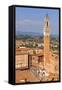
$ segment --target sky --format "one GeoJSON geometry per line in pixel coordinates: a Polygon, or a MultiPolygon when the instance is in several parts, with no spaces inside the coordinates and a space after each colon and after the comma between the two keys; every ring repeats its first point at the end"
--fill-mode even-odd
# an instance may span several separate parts
{"type": "Polygon", "coordinates": [[[20,7],[16,7],[16,35],[18,31],[19,33],[24,32],[30,32],[43,33],[44,31],[44,19],[47,13],[50,19],[50,34],[54,35],[58,35],[59,33],[59,10],[57,9],[50,9],[40,8],[42,9],[34,8],[28,8],[20,7]]]}

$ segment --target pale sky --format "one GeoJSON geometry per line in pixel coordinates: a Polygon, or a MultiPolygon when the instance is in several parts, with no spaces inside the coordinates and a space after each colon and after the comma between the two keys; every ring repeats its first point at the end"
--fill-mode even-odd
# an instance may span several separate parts
{"type": "Polygon", "coordinates": [[[44,18],[46,14],[48,14],[50,18],[50,34],[54,34],[58,35],[59,33],[59,10],[57,9],[44,9],[46,8],[42,9],[44,8],[39,9],[35,8],[28,8],[20,7],[16,7],[16,34],[19,30],[20,34],[22,32],[34,32],[43,33],[44,22],[44,18]]]}

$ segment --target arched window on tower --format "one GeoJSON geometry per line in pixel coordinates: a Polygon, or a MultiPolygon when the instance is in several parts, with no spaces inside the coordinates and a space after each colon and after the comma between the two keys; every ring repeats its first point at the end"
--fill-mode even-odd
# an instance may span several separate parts
{"type": "Polygon", "coordinates": [[[48,20],[47,22],[47,28],[48,26],[48,20]]]}

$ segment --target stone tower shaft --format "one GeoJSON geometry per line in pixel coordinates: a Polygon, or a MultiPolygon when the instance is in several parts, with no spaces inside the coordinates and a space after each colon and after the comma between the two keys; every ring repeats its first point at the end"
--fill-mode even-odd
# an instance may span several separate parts
{"type": "Polygon", "coordinates": [[[49,57],[50,45],[50,20],[48,15],[45,16],[44,27],[44,66],[48,61],[49,63],[49,57]]]}

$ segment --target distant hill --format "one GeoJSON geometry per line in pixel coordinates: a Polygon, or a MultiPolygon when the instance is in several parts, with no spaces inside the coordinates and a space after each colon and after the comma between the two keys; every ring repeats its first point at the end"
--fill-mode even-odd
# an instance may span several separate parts
{"type": "MultiPolygon", "coordinates": [[[[17,31],[16,34],[16,38],[18,39],[22,39],[22,38],[26,39],[30,38],[37,37],[39,38],[40,36],[40,38],[43,37],[43,33],[38,33],[40,32],[36,33],[38,32],[21,32],[17,31]]],[[[53,34],[49,36],[51,37],[49,38],[55,39],[53,38],[57,38],[58,40],[59,36],[60,35],[53,34]]]]}
{"type": "Polygon", "coordinates": [[[16,32],[16,36],[24,35],[25,37],[25,35],[34,36],[42,36],[42,33],[32,32],[18,32],[20,31],[16,32]]]}

